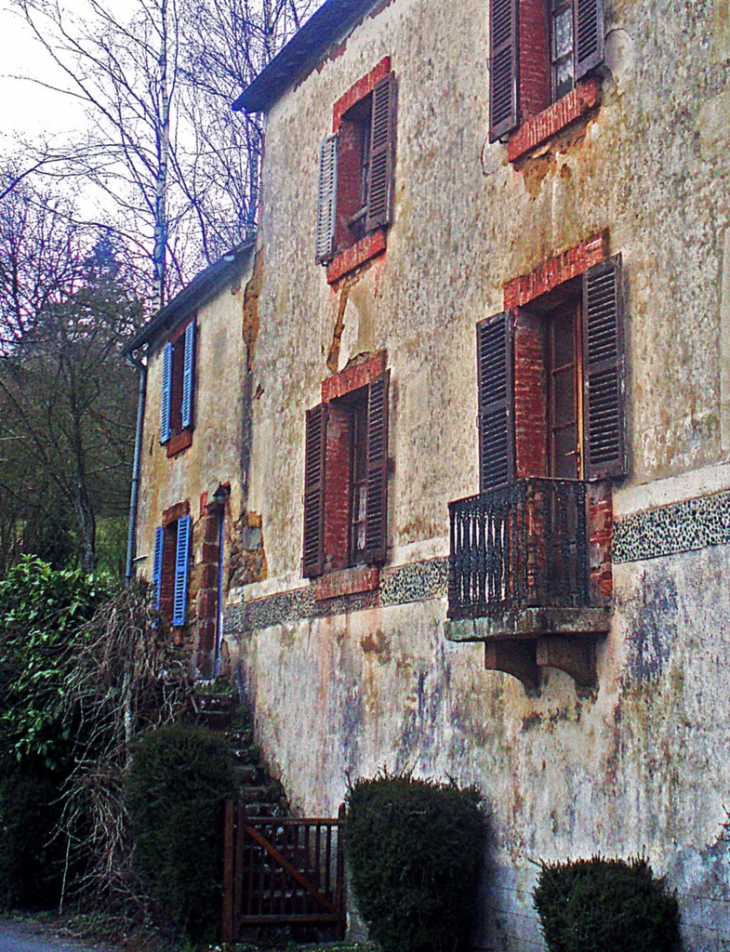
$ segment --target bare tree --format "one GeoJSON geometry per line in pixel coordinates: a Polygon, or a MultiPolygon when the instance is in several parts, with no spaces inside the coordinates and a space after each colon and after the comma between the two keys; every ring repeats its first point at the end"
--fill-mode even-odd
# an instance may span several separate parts
{"type": "Polygon", "coordinates": [[[197,269],[249,235],[255,223],[262,127],[256,118],[233,116],[230,107],[234,94],[258,73],[321,0],[203,0],[187,5],[174,0],[133,0],[131,18],[123,22],[103,0],[87,0],[83,16],[71,17],[57,0],[10,0],[67,81],[51,88],[82,100],[88,108],[91,130],[88,141],[69,158],[68,173],[80,172],[110,200],[116,225],[127,235],[140,234],[151,272],[152,302],[154,310],[197,269]]]}

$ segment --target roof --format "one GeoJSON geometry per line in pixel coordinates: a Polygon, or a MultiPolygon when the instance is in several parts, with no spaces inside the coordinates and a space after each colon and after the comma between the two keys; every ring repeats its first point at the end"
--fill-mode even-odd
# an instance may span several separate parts
{"type": "Polygon", "coordinates": [[[311,72],[332,44],[339,40],[375,6],[378,0],[325,0],[322,6],[312,15],[295,35],[275,56],[236,100],[233,105],[233,110],[251,113],[268,111],[287,90],[311,72]]]}
{"type": "Polygon", "coordinates": [[[178,321],[189,315],[191,311],[212,298],[227,282],[239,274],[242,268],[248,263],[255,246],[255,239],[250,239],[238,245],[197,275],[180,293],[145,324],[123,351],[126,356],[155,339],[159,335],[170,330],[178,321]]]}

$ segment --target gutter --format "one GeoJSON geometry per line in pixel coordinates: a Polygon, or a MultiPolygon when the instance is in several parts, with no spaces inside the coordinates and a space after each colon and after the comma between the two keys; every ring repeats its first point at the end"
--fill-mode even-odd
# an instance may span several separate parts
{"type": "Polygon", "coordinates": [[[138,403],[135,436],[135,446],[130,499],[125,581],[126,588],[130,588],[135,572],[134,564],[135,560],[137,517],[141,469],[142,441],[146,399],[147,363],[144,355],[137,357],[127,354],[127,360],[139,373],[138,403]]]}

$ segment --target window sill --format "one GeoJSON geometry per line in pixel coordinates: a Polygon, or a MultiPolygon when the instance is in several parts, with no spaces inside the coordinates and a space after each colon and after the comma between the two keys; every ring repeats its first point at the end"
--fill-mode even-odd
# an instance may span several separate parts
{"type": "Polygon", "coordinates": [[[315,601],[323,601],[334,598],[378,590],[380,584],[380,569],[375,566],[368,566],[364,565],[337,571],[331,572],[317,579],[315,589],[315,601]]]}
{"type": "Polygon", "coordinates": [[[510,162],[515,162],[560,132],[576,120],[599,105],[601,97],[601,83],[597,77],[581,80],[571,92],[532,118],[527,120],[510,136],[508,144],[508,158],[510,162]]]}
{"type": "Polygon", "coordinates": [[[187,429],[172,437],[170,439],[166,445],[167,457],[170,458],[181,452],[192,444],[193,432],[191,429],[187,429]]]}
{"type": "Polygon", "coordinates": [[[348,273],[361,266],[373,258],[383,253],[386,247],[386,233],[384,228],[380,228],[363,238],[353,246],[338,254],[327,267],[327,282],[332,285],[348,273]]]}

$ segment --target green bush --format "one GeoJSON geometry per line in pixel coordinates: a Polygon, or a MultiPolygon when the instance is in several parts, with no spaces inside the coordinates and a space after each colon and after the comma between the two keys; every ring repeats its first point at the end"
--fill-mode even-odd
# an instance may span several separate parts
{"type": "Polygon", "coordinates": [[[664,880],[654,878],[651,868],[645,858],[609,859],[596,856],[590,859],[551,863],[543,862],[533,897],[549,952],[669,952],[679,947],[679,913],[676,897],[667,891],[664,880]]]}
{"type": "Polygon", "coordinates": [[[361,914],[368,924],[371,936],[387,952],[449,952],[463,944],[470,929],[474,906],[476,875],[485,842],[486,825],[478,788],[459,789],[455,784],[413,779],[410,775],[390,775],[384,770],[374,778],[355,781],[347,795],[348,814],[344,840],[354,894],[361,914]]]}
{"type": "Polygon", "coordinates": [[[238,796],[237,778],[230,749],[225,739],[204,728],[186,724],[177,724],[163,727],[144,735],[136,746],[126,781],[125,793],[135,851],[135,862],[141,877],[178,930],[192,940],[214,939],[221,917],[222,847],[222,809],[225,799],[238,796]]]}

